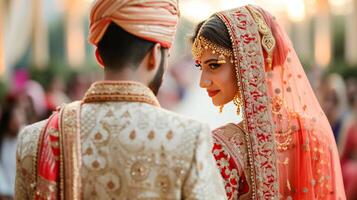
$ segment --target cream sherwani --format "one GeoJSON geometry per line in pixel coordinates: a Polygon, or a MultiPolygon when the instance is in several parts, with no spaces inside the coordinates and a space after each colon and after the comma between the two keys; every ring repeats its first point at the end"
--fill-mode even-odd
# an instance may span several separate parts
{"type": "MultiPolygon", "coordinates": [[[[226,199],[222,180],[211,152],[212,142],[208,126],[199,122],[176,114],[160,108],[156,98],[148,88],[138,83],[130,82],[97,82],[92,85],[81,102],[79,116],[80,144],[79,157],[80,161],[79,170],[81,199],[121,199],[125,200],[146,199],[210,199],[215,200],[226,199]]],[[[44,128],[46,120],[24,128],[20,135],[17,156],[16,199],[33,199],[38,187],[39,181],[36,177],[38,157],[38,145],[41,132],[44,128]]],[[[64,176],[64,182],[72,178],[64,176]]],[[[68,148],[64,144],[64,149],[68,148]]]]}

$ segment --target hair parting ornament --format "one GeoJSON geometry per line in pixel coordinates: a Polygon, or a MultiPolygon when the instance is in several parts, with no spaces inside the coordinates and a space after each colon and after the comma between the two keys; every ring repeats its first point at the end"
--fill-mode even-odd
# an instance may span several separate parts
{"type": "MultiPolygon", "coordinates": [[[[198,35],[193,44],[192,51],[192,53],[197,63],[198,63],[204,52],[205,51],[210,50],[212,54],[218,54],[218,64],[223,64],[227,63],[226,60],[226,58],[230,58],[230,62],[233,63],[233,51],[231,50],[214,43],[205,38],[206,37],[200,36],[200,34],[201,30],[200,30],[198,35]]],[[[204,26],[204,23],[201,28],[204,26]]]]}
{"type": "MultiPolygon", "coordinates": [[[[193,44],[192,53],[197,63],[198,63],[204,52],[204,51],[211,50],[212,54],[219,54],[218,60],[218,64],[226,64],[226,58],[230,58],[230,62],[233,63],[233,53],[232,49],[228,49],[210,41],[201,35],[201,31],[207,22],[207,20],[201,27],[193,44]]],[[[262,35],[262,39],[261,43],[263,48],[267,54],[266,62],[270,71],[272,68],[273,58],[273,52],[276,45],[276,42],[271,30],[265,21],[263,16],[257,9],[249,5],[245,7],[247,7],[251,14],[253,19],[257,25],[259,33],[262,35]]]]}

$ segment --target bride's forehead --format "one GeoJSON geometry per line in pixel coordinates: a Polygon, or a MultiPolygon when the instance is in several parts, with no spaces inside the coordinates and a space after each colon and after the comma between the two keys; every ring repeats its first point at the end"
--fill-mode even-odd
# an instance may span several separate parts
{"type": "Polygon", "coordinates": [[[202,58],[217,58],[218,57],[217,53],[215,53],[210,50],[204,50],[202,53],[202,58]]]}
{"type": "Polygon", "coordinates": [[[202,52],[202,56],[201,57],[197,59],[200,63],[202,63],[208,60],[217,59],[218,57],[218,55],[213,53],[209,50],[205,50],[202,52]]]}

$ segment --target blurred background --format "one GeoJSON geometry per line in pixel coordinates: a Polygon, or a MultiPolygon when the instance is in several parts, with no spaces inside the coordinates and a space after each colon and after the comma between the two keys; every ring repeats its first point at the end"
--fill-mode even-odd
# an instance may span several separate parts
{"type": "MultiPolygon", "coordinates": [[[[235,110],[231,104],[227,105],[221,115],[203,90],[198,86],[200,72],[194,65],[191,55],[189,39],[197,23],[205,19],[215,12],[247,4],[256,4],[273,13],[289,34],[312,85],[331,124],[340,152],[346,190],[349,199],[357,199],[357,121],[356,117],[357,113],[357,0],[194,0],[180,0],[181,17],[175,43],[171,53],[169,69],[165,75],[163,85],[158,96],[162,106],[170,110],[187,115],[210,124],[212,129],[228,122],[240,122],[240,117],[235,115],[235,110]]],[[[81,99],[85,92],[92,82],[102,79],[102,70],[95,61],[93,49],[87,41],[89,11],[92,0],[0,0],[0,168],[0,199],[12,199],[15,171],[16,139],[18,131],[25,125],[47,118],[56,107],[64,103],[81,99]]]]}

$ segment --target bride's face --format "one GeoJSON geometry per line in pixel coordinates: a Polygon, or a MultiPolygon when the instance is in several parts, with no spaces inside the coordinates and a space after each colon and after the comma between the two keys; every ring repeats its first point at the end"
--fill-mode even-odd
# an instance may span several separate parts
{"type": "Polygon", "coordinates": [[[200,86],[201,87],[207,90],[207,94],[211,97],[214,105],[219,106],[223,105],[233,100],[234,97],[238,90],[237,81],[235,73],[234,66],[229,60],[229,58],[226,58],[226,64],[218,64],[218,55],[212,53],[212,52],[208,50],[203,53],[201,59],[199,60],[201,69],[201,73],[200,86]]]}

